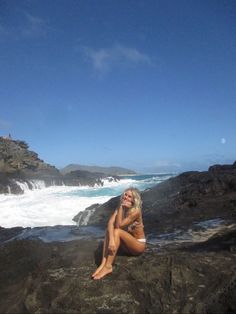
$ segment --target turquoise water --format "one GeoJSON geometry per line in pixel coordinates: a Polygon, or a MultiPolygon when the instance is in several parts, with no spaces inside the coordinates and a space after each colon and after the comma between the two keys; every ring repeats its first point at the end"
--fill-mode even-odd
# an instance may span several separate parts
{"type": "Polygon", "coordinates": [[[1,209],[0,214],[0,218],[1,226],[9,228],[18,226],[25,227],[36,227],[62,225],[69,225],[74,224],[73,217],[93,204],[102,204],[108,201],[110,198],[121,195],[124,190],[130,187],[135,187],[142,191],[152,187],[167,179],[176,175],[173,173],[168,173],[166,174],[151,174],[127,176],[122,176],[119,181],[113,181],[111,179],[104,179],[103,186],[90,187],[88,186],[54,186],[46,188],[31,190],[26,190],[24,194],[20,195],[13,195],[9,194],[0,196],[1,209]]]}
{"type": "Polygon", "coordinates": [[[120,176],[121,181],[114,183],[116,182],[104,182],[104,186],[100,186],[92,188],[80,189],[72,191],[66,192],[67,197],[68,196],[91,197],[95,197],[108,196],[113,197],[118,195],[122,193],[124,189],[132,186],[139,189],[140,191],[144,191],[145,189],[150,188],[163,181],[167,179],[176,175],[175,173],[166,173],[164,174],[156,174],[134,175],[120,176]]]}

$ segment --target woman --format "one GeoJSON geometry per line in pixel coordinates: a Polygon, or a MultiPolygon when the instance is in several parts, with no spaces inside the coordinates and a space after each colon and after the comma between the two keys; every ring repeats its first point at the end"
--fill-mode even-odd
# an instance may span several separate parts
{"type": "Polygon", "coordinates": [[[103,246],[103,256],[101,264],[93,274],[92,277],[94,280],[98,280],[111,273],[112,273],[112,266],[117,252],[120,247],[126,252],[132,255],[138,255],[144,252],[146,246],[146,242],[142,217],[141,207],[142,203],[139,190],[135,188],[127,188],[123,193],[121,197],[120,204],[118,208],[112,215],[109,220],[106,234],[103,246]]]}

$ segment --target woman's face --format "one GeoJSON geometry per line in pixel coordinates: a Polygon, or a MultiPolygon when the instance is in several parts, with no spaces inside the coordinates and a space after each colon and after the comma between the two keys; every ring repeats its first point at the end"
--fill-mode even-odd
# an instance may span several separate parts
{"type": "Polygon", "coordinates": [[[122,199],[122,205],[126,207],[127,208],[131,208],[133,206],[134,202],[134,200],[132,192],[129,189],[127,192],[126,190],[123,194],[122,199]]]}

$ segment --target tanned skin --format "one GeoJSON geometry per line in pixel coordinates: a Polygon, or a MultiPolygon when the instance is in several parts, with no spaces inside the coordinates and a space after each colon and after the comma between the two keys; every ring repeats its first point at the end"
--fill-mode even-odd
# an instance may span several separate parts
{"type": "Polygon", "coordinates": [[[146,244],[138,241],[138,239],[145,238],[143,228],[139,228],[132,234],[122,229],[127,227],[137,220],[142,214],[140,209],[133,208],[134,201],[133,194],[131,190],[127,190],[123,193],[120,204],[118,208],[112,215],[109,220],[103,246],[103,254],[102,261],[100,265],[92,275],[92,277],[95,281],[101,279],[107,275],[112,273],[112,265],[114,261],[115,257],[120,246],[128,253],[134,255],[138,255],[144,252],[146,244]]]}

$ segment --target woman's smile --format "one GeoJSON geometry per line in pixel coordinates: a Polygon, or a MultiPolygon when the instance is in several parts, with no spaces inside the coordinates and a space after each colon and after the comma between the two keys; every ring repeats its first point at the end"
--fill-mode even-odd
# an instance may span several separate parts
{"type": "Polygon", "coordinates": [[[133,204],[133,195],[131,191],[126,191],[123,196],[122,198],[123,204],[129,206],[130,208],[133,204]]]}

